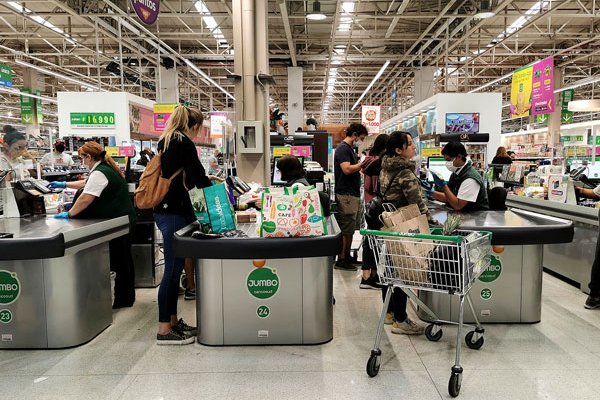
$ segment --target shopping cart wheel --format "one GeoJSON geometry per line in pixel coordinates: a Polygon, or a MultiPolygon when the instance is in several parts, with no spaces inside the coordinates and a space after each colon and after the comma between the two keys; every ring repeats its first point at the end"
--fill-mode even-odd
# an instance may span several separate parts
{"type": "Polygon", "coordinates": [[[367,363],[366,369],[367,373],[370,377],[374,377],[378,374],[380,367],[380,356],[372,355],[371,355],[367,363]]]}
{"type": "Polygon", "coordinates": [[[462,379],[462,373],[454,372],[453,371],[449,381],[448,388],[448,392],[452,397],[456,397],[459,395],[461,387],[462,379]]]}
{"type": "Polygon", "coordinates": [[[473,340],[473,336],[474,336],[476,332],[475,331],[471,331],[466,334],[465,339],[466,345],[471,349],[477,350],[481,348],[484,343],[484,337],[480,336],[478,340],[474,341],[473,340]]]}
{"type": "Polygon", "coordinates": [[[443,334],[443,330],[442,329],[439,325],[435,324],[430,324],[426,327],[425,331],[425,334],[426,338],[430,341],[436,342],[440,340],[443,334]]]}

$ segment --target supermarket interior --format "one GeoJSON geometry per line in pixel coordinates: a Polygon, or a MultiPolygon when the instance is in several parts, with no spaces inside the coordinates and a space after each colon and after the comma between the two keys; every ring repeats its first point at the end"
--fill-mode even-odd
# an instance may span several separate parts
{"type": "Polygon", "coordinates": [[[600,388],[600,3],[595,0],[4,0],[0,2],[0,389],[6,399],[448,399],[597,399],[600,388]]]}

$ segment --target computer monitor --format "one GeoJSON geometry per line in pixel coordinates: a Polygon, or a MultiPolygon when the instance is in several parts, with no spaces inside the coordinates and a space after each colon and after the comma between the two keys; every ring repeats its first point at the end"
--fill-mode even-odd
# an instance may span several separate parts
{"type": "MultiPolygon", "coordinates": [[[[272,172],[271,179],[272,185],[284,185],[288,182],[282,180],[280,171],[277,167],[277,162],[283,157],[274,157],[274,159],[272,167],[272,172]]],[[[300,162],[303,167],[304,165],[304,157],[302,156],[296,156],[296,157],[300,162]]]]}
{"type": "MultiPolygon", "coordinates": [[[[442,157],[429,157],[427,161],[427,167],[429,171],[433,171],[442,176],[444,180],[448,181],[452,173],[446,168],[446,160],[442,157]]],[[[433,177],[429,173],[427,179],[429,182],[433,182],[433,177]]]]}

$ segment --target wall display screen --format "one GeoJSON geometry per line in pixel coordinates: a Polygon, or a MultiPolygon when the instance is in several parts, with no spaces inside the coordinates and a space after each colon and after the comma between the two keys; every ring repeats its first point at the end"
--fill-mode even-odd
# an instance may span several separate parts
{"type": "Polygon", "coordinates": [[[478,133],[480,128],[479,121],[480,113],[446,113],[446,133],[478,133]]]}
{"type": "MultiPolygon", "coordinates": [[[[281,173],[279,169],[277,168],[277,164],[279,160],[281,157],[274,157],[274,159],[272,169],[272,184],[275,185],[285,185],[286,181],[282,180],[281,173]]],[[[297,156],[298,159],[303,166],[304,166],[304,157],[300,156],[297,156]]]]}

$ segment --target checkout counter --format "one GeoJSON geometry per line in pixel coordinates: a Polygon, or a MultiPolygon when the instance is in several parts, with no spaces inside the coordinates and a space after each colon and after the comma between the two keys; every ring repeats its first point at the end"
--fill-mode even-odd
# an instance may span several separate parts
{"type": "Polygon", "coordinates": [[[129,225],[127,216],[106,220],[61,220],[43,216],[35,216],[27,218],[0,218],[0,349],[27,348],[63,348],[75,346],[88,342],[112,323],[112,315],[108,241],[128,233],[129,225]]]}
{"type": "Polygon", "coordinates": [[[247,234],[248,238],[225,238],[202,240],[192,238],[191,233],[199,228],[197,221],[176,233],[173,242],[175,256],[196,258],[198,342],[205,345],[267,345],[320,344],[333,339],[333,260],[341,244],[341,232],[334,218],[328,218],[328,235],[319,237],[291,238],[259,238],[256,224],[239,224],[238,228],[247,234]]]}
{"type": "MultiPolygon", "coordinates": [[[[492,257],[490,265],[475,282],[470,291],[475,311],[479,313],[478,317],[482,323],[532,323],[539,322],[541,318],[542,276],[543,267],[548,261],[543,254],[544,248],[570,243],[574,234],[574,226],[573,221],[514,208],[506,211],[480,211],[462,214],[464,219],[459,229],[486,231],[492,232],[492,257]]],[[[459,305],[458,297],[440,293],[421,291],[418,296],[441,320],[458,321],[459,305]]],[[[441,223],[445,223],[449,211],[446,207],[432,204],[430,208],[433,217],[441,223]]],[[[465,308],[465,323],[474,321],[470,310],[465,308]]],[[[427,319],[425,313],[419,312],[422,318],[427,319]]]]}
{"type": "Polygon", "coordinates": [[[590,207],[555,202],[546,200],[529,198],[523,196],[509,195],[506,202],[507,206],[531,211],[539,215],[562,218],[572,220],[574,225],[574,236],[572,242],[561,243],[543,246],[544,262],[544,268],[549,271],[560,275],[572,281],[584,292],[589,294],[588,286],[590,279],[591,269],[595,256],[596,242],[598,235],[598,215],[600,210],[590,207]]]}

